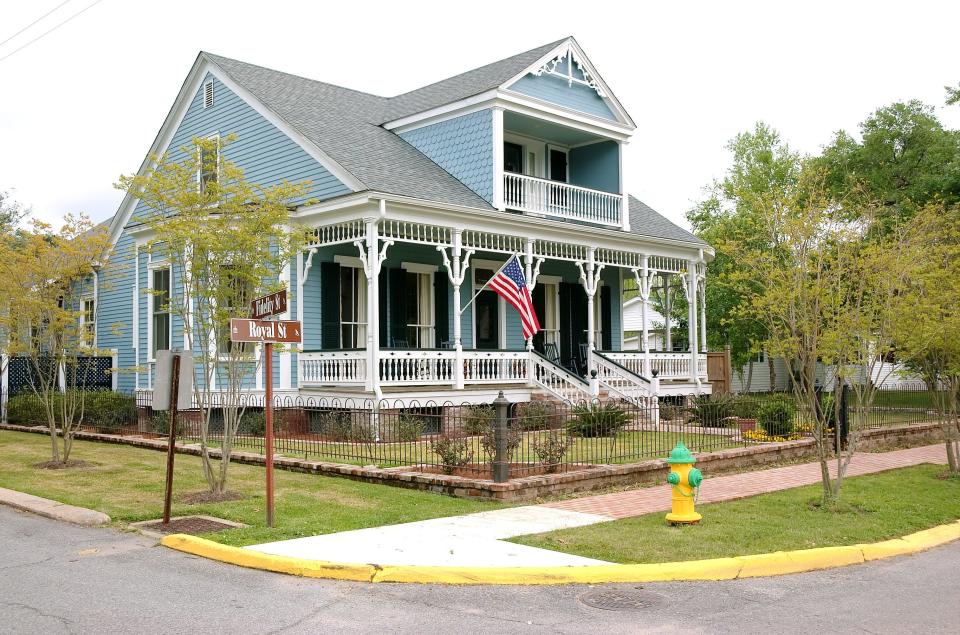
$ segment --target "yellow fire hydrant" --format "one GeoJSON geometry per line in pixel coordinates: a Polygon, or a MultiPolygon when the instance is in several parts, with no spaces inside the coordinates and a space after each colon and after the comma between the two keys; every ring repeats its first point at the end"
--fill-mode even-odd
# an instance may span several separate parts
{"type": "Polygon", "coordinates": [[[668,482],[672,487],[672,511],[666,515],[666,520],[671,524],[691,524],[698,523],[703,516],[695,511],[695,499],[696,493],[703,479],[702,473],[692,465],[697,461],[687,447],[682,443],[678,443],[671,452],[667,462],[671,467],[671,471],[668,476],[668,482]]]}

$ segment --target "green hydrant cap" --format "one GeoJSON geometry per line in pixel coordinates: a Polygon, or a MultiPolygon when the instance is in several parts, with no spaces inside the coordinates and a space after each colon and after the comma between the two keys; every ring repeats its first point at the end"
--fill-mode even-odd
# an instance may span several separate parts
{"type": "Polygon", "coordinates": [[[686,446],[682,443],[678,443],[671,452],[667,462],[669,464],[691,464],[696,462],[695,458],[686,446]]]}

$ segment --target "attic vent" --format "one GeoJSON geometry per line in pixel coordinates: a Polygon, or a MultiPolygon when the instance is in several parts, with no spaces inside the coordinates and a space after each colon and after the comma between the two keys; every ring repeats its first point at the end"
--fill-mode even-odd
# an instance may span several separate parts
{"type": "Polygon", "coordinates": [[[214,105],[214,88],[213,81],[209,81],[204,84],[204,108],[208,108],[214,105]]]}

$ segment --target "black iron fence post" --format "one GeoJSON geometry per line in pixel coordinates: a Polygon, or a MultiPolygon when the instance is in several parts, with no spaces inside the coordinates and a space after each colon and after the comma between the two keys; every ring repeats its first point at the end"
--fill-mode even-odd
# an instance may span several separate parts
{"type": "Polygon", "coordinates": [[[510,468],[507,444],[507,434],[508,412],[510,404],[506,398],[501,390],[493,404],[496,410],[496,418],[494,426],[495,456],[493,466],[493,480],[498,483],[507,482],[510,477],[510,468]]]}

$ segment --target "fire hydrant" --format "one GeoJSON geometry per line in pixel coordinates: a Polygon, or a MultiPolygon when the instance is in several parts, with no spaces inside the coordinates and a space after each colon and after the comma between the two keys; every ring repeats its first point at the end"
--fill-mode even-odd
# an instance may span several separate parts
{"type": "Polygon", "coordinates": [[[666,515],[666,520],[671,524],[691,524],[698,523],[703,516],[695,511],[695,497],[703,478],[702,474],[699,469],[692,466],[697,460],[683,443],[678,443],[671,452],[667,462],[672,467],[667,479],[672,488],[672,511],[666,515]]]}

